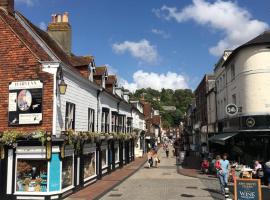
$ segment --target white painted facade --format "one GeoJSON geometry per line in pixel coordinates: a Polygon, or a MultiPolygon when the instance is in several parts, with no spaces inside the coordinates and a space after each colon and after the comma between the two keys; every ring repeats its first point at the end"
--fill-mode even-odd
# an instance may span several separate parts
{"type": "MultiPolygon", "coordinates": [[[[69,102],[75,104],[75,131],[88,131],[88,108],[95,110],[95,122],[97,122],[97,108],[98,104],[97,97],[97,92],[100,88],[91,82],[83,79],[81,77],[77,77],[73,72],[67,69],[64,72],[64,80],[67,85],[67,89],[65,95],[59,95],[58,93],[57,100],[57,107],[56,130],[56,135],[60,134],[61,132],[65,130],[65,125],[66,103],[69,102]]],[[[95,130],[96,132],[96,125],[95,130]]]]}
{"type": "Polygon", "coordinates": [[[145,122],[143,112],[143,105],[138,101],[134,101],[132,102],[131,102],[134,107],[132,110],[133,124],[133,129],[136,130],[137,130],[138,139],[137,140],[134,149],[135,147],[135,157],[141,157],[143,156],[144,146],[144,137],[140,137],[143,130],[144,132],[145,130],[145,122]]]}
{"type": "Polygon", "coordinates": [[[101,116],[102,108],[106,108],[109,109],[109,130],[111,130],[111,124],[112,112],[118,112],[118,104],[120,100],[114,97],[106,92],[104,91],[100,93],[99,98],[99,103],[98,114],[99,112],[98,119],[98,125],[99,133],[101,130],[101,116]]]}
{"type": "Polygon", "coordinates": [[[257,115],[268,115],[270,112],[270,105],[269,101],[270,97],[270,91],[268,88],[270,84],[270,49],[265,46],[259,46],[247,47],[238,52],[234,59],[224,67],[218,65],[215,71],[216,78],[217,96],[217,116],[218,120],[222,120],[229,117],[225,112],[225,106],[230,103],[236,104],[240,108],[240,112],[236,116],[257,115]]]}

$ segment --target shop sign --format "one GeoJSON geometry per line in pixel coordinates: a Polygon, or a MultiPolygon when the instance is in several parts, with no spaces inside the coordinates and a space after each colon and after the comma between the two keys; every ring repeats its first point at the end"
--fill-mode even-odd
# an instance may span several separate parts
{"type": "Polygon", "coordinates": [[[228,104],[225,109],[226,109],[226,114],[232,116],[236,115],[238,112],[238,107],[234,104],[228,104]]]}
{"type": "Polygon", "coordinates": [[[246,120],[246,124],[248,128],[251,128],[255,126],[255,119],[252,117],[248,117],[246,120]]]}
{"type": "Polygon", "coordinates": [[[261,190],[261,186],[260,179],[236,179],[234,185],[234,199],[239,200],[262,200],[261,190]]]}
{"type": "Polygon", "coordinates": [[[42,121],[42,99],[43,83],[39,80],[31,80],[33,81],[29,81],[11,82],[9,85],[9,96],[8,105],[9,121],[9,125],[14,126],[18,125],[33,124],[40,124],[42,121]]]}

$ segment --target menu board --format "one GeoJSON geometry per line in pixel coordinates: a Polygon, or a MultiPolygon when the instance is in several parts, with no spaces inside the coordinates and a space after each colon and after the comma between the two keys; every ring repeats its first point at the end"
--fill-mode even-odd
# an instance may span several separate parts
{"type": "Polygon", "coordinates": [[[9,85],[9,96],[8,105],[9,121],[9,125],[12,126],[27,124],[40,124],[42,121],[42,99],[43,83],[39,80],[33,80],[31,81],[27,81],[11,82],[9,85]]]}
{"type": "Polygon", "coordinates": [[[236,179],[234,185],[234,194],[235,200],[262,200],[261,190],[261,186],[260,179],[236,179]]]}

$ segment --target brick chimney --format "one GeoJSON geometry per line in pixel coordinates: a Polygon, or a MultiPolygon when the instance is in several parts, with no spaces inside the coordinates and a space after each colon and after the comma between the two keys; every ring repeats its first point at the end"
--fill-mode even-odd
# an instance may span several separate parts
{"type": "Polygon", "coordinates": [[[51,23],[48,26],[47,31],[50,36],[56,41],[65,52],[69,55],[71,54],[72,35],[72,32],[68,17],[68,12],[63,13],[65,14],[53,14],[51,23]]]}
{"type": "Polygon", "coordinates": [[[5,10],[9,13],[13,14],[14,12],[14,0],[0,0],[0,8],[4,9],[5,10]]]}

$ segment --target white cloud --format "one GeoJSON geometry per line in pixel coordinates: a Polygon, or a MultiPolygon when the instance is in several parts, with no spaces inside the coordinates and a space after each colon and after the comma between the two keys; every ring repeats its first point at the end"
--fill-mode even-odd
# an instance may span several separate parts
{"type": "Polygon", "coordinates": [[[269,27],[267,23],[253,18],[249,12],[245,9],[240,7],[236,2],[219,0],[215,2],[211,3],[204,0],[193,0],[193,3],[185,7],[181,10],[179,10],[175,7],[169,7],[165,5],[159,9],[154,9],[153,11],[157,17],[167,20],[173,19],[180,23],[190,20],[192,20],[201,25],[206,25],[215,30],[224,31],[224,38],[220,40],[217,44],[209,49],[210,53],[214,55],[221,55],[225,49],[232,49],[246,42],[261,33],[269,27]]]}
{"type": "Polygon", "coordinates": [[[137,42],[129,41],[125,41],[121,43],[117,43],[113,44],[112,48],[115,53],[122,54],[126,52],[128,52],[134,57],[140,60],[141,61],[151,64],[153,64],[157,63],[159,55],[158,56],[158,52],[156,46],[152,45],[151,44],[148,40],[144,39],[141,40],[137,42]]]}
{"type": "Polygon", "coordinates": [[[159,35],[165,39],[171,38],[169,37],[172,36],[168,33],[160,29],[152,29],[151,32],[157,35],[159,35]]]}
{"type": "Polygon", "coordinates": [[[39,24],[39,28],[45,31],[46,31],[47,27],[46,23],[44,22],[40,22],[39,24]]]}
{"type": "Polygon", "coordinates": [[[120,83],[124,88],[128,89],[132,92],[133,92],[137,89],[144,88],[150,88],[155,89],[160,91],[162,88],[169,89],[181,89],[188,88],[187,79],[184,75],[175,73],[170,71],[165,74],[160,74],[152,72],[145,72],[141,70],[137,71],[133,74],[133,80],[130,84],[129,82],[125,80],[121,80],[120,83]]]}
{"type": "Polygon", "coordinates": [[[25,4],[30,7],[31,6],[33,6],[36,1],[37,0],[15,0],[15,3],[18,3],[25,4]]]}

